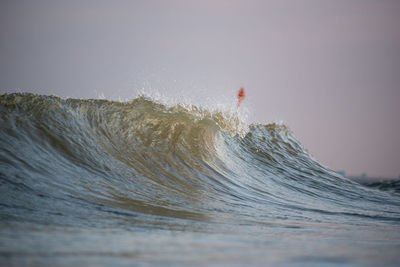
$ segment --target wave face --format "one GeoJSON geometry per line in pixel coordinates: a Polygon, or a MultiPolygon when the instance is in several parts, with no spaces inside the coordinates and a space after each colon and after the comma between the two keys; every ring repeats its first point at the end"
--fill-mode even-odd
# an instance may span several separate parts
{"type": "MultiPolygon", "coordinates": [[[[280,233],[287,233],[285,229],[314,229],[313,227],[344,228],[349,232],[361,225],[365,227],[376,227],[366,233],[372,233],[379,224],[385,229],[399,229],[400,215],[398,195],[362,186],[339,175],[314,160],[286,126],[274,124],[263,125],[259,124],[246,125],[234,114],[181,105],[166,106],[143,96],[126,103],[101,100],[62,99],[57,97],[28,94],[6,94],[0,96],[0,217],[3,231],[21,231],[20,240],[27,236],[26,224],[35,226],[70,227],[77,229],[115,229],[134,231],[182,231],[186,233],[207,233],[243,236],[265,233],[265,229],[276,229],[280,233]]],[[[5,245],[8,257],[24,252],[36,255],[32,247],[17,248],[5,245]]],[[[260,244],[260,239],[250,238],[250,244],[260,244]]],[[[207,239],[207,245],[215,246],[216,242],[207,239]]],[[[299,260],[308,262],[300,252],[299,260]]],[[[181,241],[190,247],[189,241],[181,241]]],[[[196,262],[192,253],[190,260],[196,262]]]]}

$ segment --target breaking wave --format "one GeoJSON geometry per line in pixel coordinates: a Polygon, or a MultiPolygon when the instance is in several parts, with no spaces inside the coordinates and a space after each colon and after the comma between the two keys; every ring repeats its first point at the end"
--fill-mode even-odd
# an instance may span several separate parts
{"type": "Polygon", "coordinates": [[[367,220],[373,223],[377,221],[399,222],[400,216],[398,196],[371,188],[364,187],[341,176],[316,161],[298,141],[287,126],[275,124],[245,124],[234,111],[230,113],[187,105],[165,105],[141,96],[129,102],[117,102],[102,100],[62,99],[58,97],[27,94],[5,94],[0,96],[0,216],[4,222],[29,221],[41,224],[74,225],[103,227],[110,225],[123,227],[134,225],[138,227],[210,229],[219,225],[258,224],[287,224],[337,221],[354,224],[367,220]]]}

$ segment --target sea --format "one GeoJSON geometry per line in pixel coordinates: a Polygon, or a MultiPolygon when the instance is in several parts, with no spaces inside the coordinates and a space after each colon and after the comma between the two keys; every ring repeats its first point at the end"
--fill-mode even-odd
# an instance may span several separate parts
{"type": "Polygon", "coordinates": [[[167,104],[142,95],[128,101],[117,101],[93,99],[71,99],[26,93],[0,94],[0,266],[186,266],[190,265],[225,266],[399,266],[400,242],[400,195],[398,182],[365,186],[346,178],[325,166],[315,159],[299,141],[287,125],[276,123],[265,124],[244,122],[237,111],[228,112],[216,108],[174,103],[167,104]]]}

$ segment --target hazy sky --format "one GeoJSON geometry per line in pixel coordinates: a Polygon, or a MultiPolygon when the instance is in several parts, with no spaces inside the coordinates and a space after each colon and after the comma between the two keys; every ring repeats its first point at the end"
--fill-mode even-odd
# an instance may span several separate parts
{"type": "Polygon", "coordinates": [[[308,150],[322,163],[336,170],[344,170],[351,175],[365,172],[369,175],[396,176],[400,174],[400,1],[378,0],[252,1],[187,0],[177,1],[162,0],[158,1],[42,1],[0,0],[0,92],[30,92],[78,98],[95,98],[102,92],[108,99],[130,98],[143,87],[174,96],[196,101],[205,96],[215,94],[214,101],[224,103],[235,100],[235,94],[241,85],[247,89],[247,98],[242,105],[250,111],[250,120],[265,123],[281,121],[288,125],[308,150]]]}

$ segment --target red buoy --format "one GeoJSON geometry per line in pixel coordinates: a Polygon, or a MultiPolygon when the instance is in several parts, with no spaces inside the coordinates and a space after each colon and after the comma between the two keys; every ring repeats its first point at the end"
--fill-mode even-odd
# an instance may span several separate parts
{"type": "Polygon", "coordinates": [[[238,93],[238,108],[243,100],[244,100],[245,96],[244,88],[242,87],[241,87],[238,93]]]}

